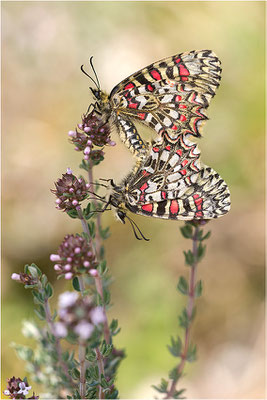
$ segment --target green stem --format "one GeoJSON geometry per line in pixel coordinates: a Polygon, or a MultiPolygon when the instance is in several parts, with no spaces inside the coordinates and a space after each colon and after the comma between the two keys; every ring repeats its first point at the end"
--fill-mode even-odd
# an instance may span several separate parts
{"type": "Polygon", "coordinates": [[[50,329],[50,331],[55,338],[55,349],[57,354],[58,360],[59,363],[66,377],[70,384],[70,386],[75,387],[75,384],[70,376],[67,364],[64,361],[62,355],[62,350],[59,338],[56,334],[56,332],[50,308],[49,301],[47,297],[45,297],[44,304],[45,313],[46,319],[48,326],[50,329]]]}
{"type": "MultiPolygon", "coordinates": [[[[189,345],[192,323],[191,319],[193,311],[194,305],[195,296],[194,295],[194,291],[196,283],[196,275],[198,262],[196,261],[190,266],[189,288],[188,295],[188,300],[186,310],[188,318],[189,323],[185,330],[184,341],[184,345],[181,354],[181,360],[177,367],[177,378],[172,380],[170,388],[166,394],[165,400],[172,398],[176,390],[176,386],[180,377],[182,374],[185,366],[188,349],[189,345]]],[[[192,240],[192,251],[194,258],[197,261],[198,238],[199,228],[198,224],[194,229],[192,240]]]]}

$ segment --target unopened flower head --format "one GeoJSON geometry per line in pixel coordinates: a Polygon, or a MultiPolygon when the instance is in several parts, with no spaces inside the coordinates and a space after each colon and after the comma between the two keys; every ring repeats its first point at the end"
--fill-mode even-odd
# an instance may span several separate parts
{"type": "Polygon", "coordinates": [[[99,306],[96,307],[92,302],[91,298],[87,297],[82,298],[78,296],[77,292],[64,292],[59,298],[59,309],[58,307],[59,322],[56,323],[56,335],[62,337],[66,336],[68,330],[74,333],[82,340],[86,340],[90,338],[95,328],[95,326],[105,321],[105,314],[103,308],[99,306]]]}
{"type": "Polygon", "coordinates": [[[85,238],[77,234],[75,235],[66,235],[63,241],[59,247],[57,254],[51,254],[50,259],[51,261],[55,262],[54,268],[58,275],[64,275],[66,279],[69,279],[91,269],[91,268],[95,269],[97,265],[96,259],[91,247],[85,238]]]}
{"type": "Polygon", "coordinates": [[[76,208],[82,200],[83,201],[87,196],[88,194],[89,185],[85,183],[84,177],[78,178],[72,174],[71,170],[68,169],[67,173],[63,174],[62,178],[58,179],[55,185],[56,189],[52,189],[51,192],[55,194],[57,198],[56,201],[56,208],[65,211],[71,210],[76,208]]]}
{"type": "MultiPolygon", "coordinates": [[[[11,399],[26,399],[26,397],[31,389],[31,387],[28,383],[26,378],[25,377],[23,381],[21,378],[15,378],[15,376],[13,376],[13,377],[7,380],[7,387],[3,392],[4,395],[9,397],[11,399]]],[[[32,396],[27,399],[39,399],[39,396],[35,396],[33,392],[33,396],[32,396]]]]}

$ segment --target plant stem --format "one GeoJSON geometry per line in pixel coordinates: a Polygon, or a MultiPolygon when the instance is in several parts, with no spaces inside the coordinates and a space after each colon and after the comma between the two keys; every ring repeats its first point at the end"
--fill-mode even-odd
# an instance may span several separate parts
{"type": "Polygon", "coordinates": [[[51,332],[55,338],[55,347],[57,354],[59,363],[62,368],[67,379],[72,387],[76,387],[69,373],[67,364],[63,361],[62,354],[62,349],[60,343],[60,341],[56,334],[55,327],[53,321],[49,304],[48,298],[45,297],[44,306],[46,318],[46,320],[51,332]]]}
{"type": "MultiPolygon", "coordinates": [[[[81,221],[84,232],[88,235],[89,239],[89,243],[94,251],[97,262],[99,258],[97,251],[93,245],[92,239],[89,231],[87,222],[84,217],[82,211],[80,207],[76,207],[77,212],[79,217],[81,221]]],[[[107,344],[110,343],[110,333],[106,311],[105,305],[103,305],[103,311],[105,316],[104,329],[104,337],[107,344]]],[[[100,277],[98,273],[94,278],[95,278],[95,283],[96,289],[102,300],[104,300],[103,293],[103,286],[101,277],[100,277]]],[[[97,227],[96,231],[97,233],[97,230],[99,234],[100,225],[100,215],[97,223],[97,227]]],[[[97,247],[100,249],[101,245],[101,240],[100,233],[99,235],[99,239],[97,247]]],[[[89,177],[91,183],[93,178],[92,171],[90,174],[91,168],[89,171],[89,177]]],[[[95,242],[96,240],[98,238],[95,238],[95,242]]]]}
{"type": "MultiPolygon", "coordinates": [[[[100,352],[98,347],[96,347],[95,352],[96,352],[98,368],[99,372],[99,381],[101,381],[102,375],[105,377],[104,371],[104,367],[103,358],[101,352],[100,352]]],[[[99,399],[103,399],[105,398],[104,394],[102,390],[102,386],[100,384],[99,386],[99,399]]]]}
{"type": "MultiPolygon", "coordinates": [[[[173,379],[169,390],[166,395],[165,399],[169,399],[172,398],[175,392],[178,381],[183,372],[186,361],[187,352],[188,350],[192,323],[191,319],[193,311],[194,305],[194,298],[195,300],[194,292],[196,281],[196,275],[198,262],[196,261],[190,266],[189,288],[188,295],[188,300],[186,310],[189,322],[189,323],[185,330],[184,340],[184,344],[183,349],[181,355],[181,360],[177,367],[177,378],[173,379]]],[[[198,224],[194,229],[192,240],[192,251],[195,261],[197,258],[198,238],[199,226],[198,224]]]]}
{"type": "MultiPolygon", "coordinates": [[[[103,311],[105,316],[104,327],[104,338],[107,344],[111,343],[110,342],[110,332],[108,324],[108,322],[106,314],[106,309],[104,304],[103,305],[103,311]]],[[[101,278],[98,273],[94,278],[95,280],[95,284],[97,291],[101,298],[104,303],[104,300],[103,289],[102,282],[101,278]]]]}
{"type": "Polygon", "coordinates": [[[86,346],[84,342],[80,342],[79,345],[79,352],[80,370],[80,378],[79,391],[81,399],[85,399],[86,383],[85,375],[86,371],[86,362],[85,358],[86,354],[86,346]]]}
{"type": "MultiPolygon", "coordinates": [[[[100,213],[97,213],[96,222],[95,240],[96,248],[96,253],[99,259],[100,255],[101,241],[100,231],[101,221],[101,217],[100,213]]],[[[93,171],[92,164],[89,169],[88,174],[89,184],[93,184],[93,171]]],[[[93,202],[93,203],[96,209],[97,209],[97,199],[93,192],[92,194],[93,202]]]]}
{"type": "MultiPolygon", "coordinates": [[[[86,354],[86,346],[84,342],[80,342],[79,346],[79,350],[80,372],[80,395],[82,399],[85,397],[86,383],[85,375],[86,371],[86,362],[85,358],[86,354]]],[[[104,371],[104,367],[103,358],[101,353],[98,347],[96,347],[95,352],[96,352],[98,368],[99,372],[99,380],[102,380],[101,379],[102,374],[105,378],[104,371]]],[[[85,295],[85,287],[84,282],[82,276],[78,276],[79,282],[79,284],[82,296],[84,297],[85,295]]],[[[104,394],[102,390],[101,384],[98,385],[99,395],[99,399],[105,399],[104,394]]],[[[101,282],[100,276],[99,278],[100,282],[101,282]]]]}
{"type": "MultiPolygon", "coordinates": [[[[80,371],[80,381],[79,390],[81,398],[82,399],[86,398],[85,397],[86,387],[86,381],[85,377],[86,371],[86,358],[85,360],[86,352],[86,345],[83,341],[79,341],[79,351],[80,371]]],[[[84,282],[82,276],[78,277],[80,289],[83,298],[85,295],[85,287],[84,282]]]]}

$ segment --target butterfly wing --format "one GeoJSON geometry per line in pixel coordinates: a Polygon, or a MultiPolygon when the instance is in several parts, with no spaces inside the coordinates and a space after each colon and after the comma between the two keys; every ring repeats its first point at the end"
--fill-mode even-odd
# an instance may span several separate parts
{"type": "MultiPolygon", "coordinates": [[[[183,53],[158,61],[139,71],[124,80],[113,89],[110,95],[110,100],[121,119],[128,118],[136,119],[155,130],[159,134],[163,136],[171,143],[176,143],[180,135],[186,133],[199,137],[203,123],[207,118],[206,110],[220,82],[221,75],[220,61],[211,50],[201,50],[183,53]]],[[[135,148],[134,144],[130,141],[131,145],[135,148]]]]}
{"type": "Polygon", "coordinates": [[[170,146],[165,140],[161,146],[154,145],[151,150],[150,154],[146,161],[128,180],[125,205],[131,211],[137,214],[145,215],[167,219],[179,219],[183,220],[202,219],[211,219],[219,217],[228,212],[230,208],[230,195],[229,190],[226,184],[216,171],[200,162],[200,154],[196,144],[191,142],[186,136],[180,136],[175,146],[170,146]]]}

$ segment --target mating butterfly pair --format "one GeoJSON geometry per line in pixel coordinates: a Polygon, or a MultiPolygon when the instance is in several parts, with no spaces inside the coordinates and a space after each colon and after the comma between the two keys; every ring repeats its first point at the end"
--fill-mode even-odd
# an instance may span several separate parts
{"type": "Polygon", "coordinates": [[[207,118],[206,110],[219,84],[221,77],[220,61],[210,49],[184,53],[156,62],[130,76],[114,87],[109,96],[101,90],[96,76],[96,89],[91,88],[96,101],[93,105],[93,109],[88,116],[96,114],[100,115],[100,125],[110,124],[115,126],[122,141],[138,159],[136,167],[123,181],[120,185],[114,185],[113,190],[108,203],[115,207],[118,218],[123,222],[128,209],[133,213],[168,219],[180,219],[185,220],[218,218],[230,210],[230,194],[226,184],[215,171],[200,162],[200,153],[195,143],[188,140],[191,136],[200,137],[203,124],[207,118]],[[150,146],[139,136],[134,121],[138,121],[154,130],[159,136],[157,141],[150,146]]]}

